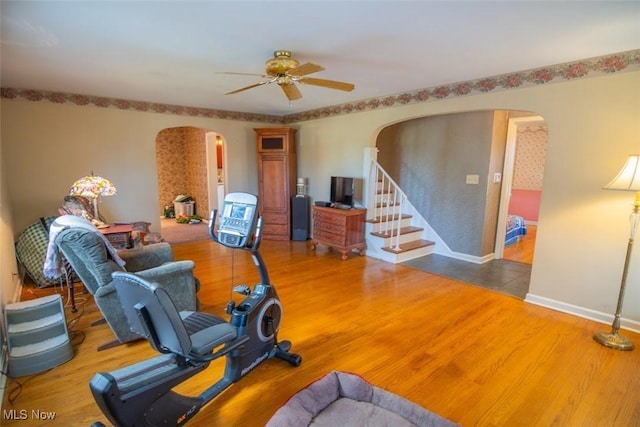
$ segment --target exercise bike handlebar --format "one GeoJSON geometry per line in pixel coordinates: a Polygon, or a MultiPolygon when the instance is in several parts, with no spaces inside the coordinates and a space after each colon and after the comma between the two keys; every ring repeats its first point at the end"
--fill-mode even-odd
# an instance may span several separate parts
{"type": "Polygon", "coordinates": [[[219,243],[220,243],[218,239],[214,229],[215,225],[215,221],[217,216],[217,209],[213,209],[215,210],[211,210],[208,222],[208,233],[210,237],[214,242],[219,243]]]}

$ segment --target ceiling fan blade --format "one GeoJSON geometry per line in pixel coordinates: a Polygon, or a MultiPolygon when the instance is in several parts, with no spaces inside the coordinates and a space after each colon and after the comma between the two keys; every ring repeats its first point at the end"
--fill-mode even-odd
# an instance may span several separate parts
{"type": "Polygon", "coordinates": [[[307,84],[335,89],[349,92],[355,89],[355,84],[343,82],[323,79],[313,78],[302,78],[297,81],[300,83],[307,84]]]}
{"type": "Polygon", "coordinates": [[[289,100],[292,101],[302,98],[302,94],[301,93],[295,84],[291,83],[287,83],[289,84],[281,84],[280,86],[289,100]]]}
{"type": "Polygon", "coordinates": [[[319,65],[311,63],[306,63],[293,68],[292,68],[287,71],[287,74],[293,76],[302,76],[321,71],[325,70],[325,68],[319,65]]]}
{"type": "Polygon", "coordinates": [[[247,90],[266,84],[271,83],[271,81],[265,81],[261,82],[244,87],[227,93],[224,94],[227,95],[238,93],[247,90]]]}

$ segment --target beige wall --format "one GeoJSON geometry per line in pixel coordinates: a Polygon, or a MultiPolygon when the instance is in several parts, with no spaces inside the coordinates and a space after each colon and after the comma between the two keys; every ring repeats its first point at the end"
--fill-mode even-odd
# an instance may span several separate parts
{"type": "MultiPolygon", "coordinates": [[[[628,231],[628,219],[632,194],[605,191],[600,188],[615,175],[629,154],[640,151],[640,72],[628,72],[600,77],[369,111],[298,123],[298,175],[309,178],[309,193],[316,200],[326,200],[329,195],[329,176],[334,175],[362,176],[364,148],[374,146],[378,131],[389,124],[413,118],[446,113],[495,109],[532,111],[542,115],[550,129],[538,233],[529,300],[605,321],[615,308],[628,231]]],[[[227,140],[229,190],[256,191],[254,123],[241,122],[2,99],[2,152],[9,179],[10,203],[16,231],[20,231],[37,217],[56,209],[72,181],[92,170],[119,183],[119,195],[104,200],[103,208],[108,217],[129,220],[156,217],[158,191],[155,161],[155,137],[162,129],[178,126],[192,126],[215,130],[227,140]]],[[[622,324],[640,330],[640,250],[633,254],[622,324]]]]}
{"type": "MultiPolygon", "coordinates": [[[[640,72],[631,72],[569,82],[410,105],[300,123],[301,147],[298,156],[299,174],[311,177],[314,198],[324,199],[328,196],[327,179],[334,172],[347,175],[362,175],[362,164],[355,161],[348,164],[331,153],[346,153],[348,159],[357,159],[357,153],[374,144],[376,136],[380,129],[392,123],[417,117],[455,112],[495,109],[532,111],[541,115],[550,128],[537,242],[528,300],[606,322],[615,310],[628,233],[628,220],[633,194],[605,191],[601,189],[621,168],[628,155],[640,151],[640,72]],[[334,158],[334,163],[325,161],[334,158]]],[[[623,315],[623,325],[640,330],[640,249],[633,254],[623,315]]]]}
{"type": "MultiPolygon", "coordinates": [[[[9,196],[7,174],[4,165],[5,157],[0,143],[0,284],[0,328],[4,332],[4,308],[6,304],[14,302],[17,297],[14,292],[19,288],[20,282],[16,266],[13,235],[13,217],[10,210],[11,202],[9,196]]],[[[0,367],[4,366],[4,348],[0,348],[0,362],[0,367]]],[[[5,343],[0,338],[0,347],[5,343]]],[[[4,385],[5,381],[0,381],[0,385],[4,385]]],[[[3,338],[6,335],[1,334],[3,338]]]]}
{"type": "Polygon", "coordinates": [[[152,222],[152,228],[159,232],[159,198],[156,159],[156,136],[165,129],[186,126],[214,130],[224,136],[228,143],[229,167],[228,174],[230,189],[257,191],[254,123],[197,118],[174,115],[23,101],[10,101],[2,100],[2,137],[11,197],[11,206],[14,216],[15,232],[19,232],[41,216],[55,214],[70,186],[78,178],[92,171],[113,181],[118,189],[118,195],[104,198],[99,208],[107,218],[119,221],[147,220],[152,222]]]}

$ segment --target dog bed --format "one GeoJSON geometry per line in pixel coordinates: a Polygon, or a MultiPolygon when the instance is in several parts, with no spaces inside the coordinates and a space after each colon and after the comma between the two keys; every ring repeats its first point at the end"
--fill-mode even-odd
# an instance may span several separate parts
{"type": "Polygon", "coordinates": [[[292,427],[311,426],[316,427],[357,426],[432,427],[450,427],[458,425],[403,398],[372,385],[357,375],[333,371],[292,396],[286,404],[277,411],[267,424],[267,427],[292,427]]]}

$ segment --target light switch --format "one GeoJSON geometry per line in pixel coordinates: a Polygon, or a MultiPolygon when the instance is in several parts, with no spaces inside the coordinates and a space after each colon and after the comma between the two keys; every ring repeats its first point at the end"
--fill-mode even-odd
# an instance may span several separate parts
{"type": "Polygon", "coordinates": [[[476,175],[466,175],[466,184],[479,184],[479,175],[475,174],[476,175]]]}
{"type": "Polygon", "coordinates": [[[497,172],[495,174],[494,172],[493,181],[494,183],[498,183],[501,182],[502,177],[501,173],[497,172]]]}

